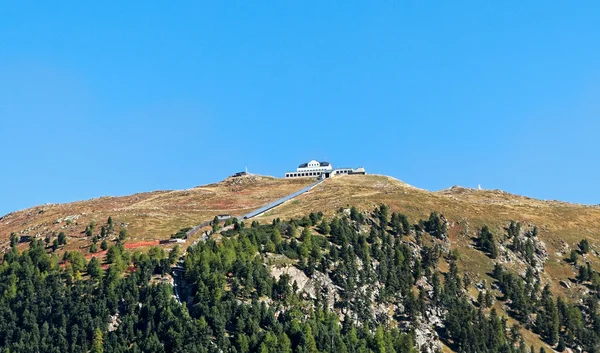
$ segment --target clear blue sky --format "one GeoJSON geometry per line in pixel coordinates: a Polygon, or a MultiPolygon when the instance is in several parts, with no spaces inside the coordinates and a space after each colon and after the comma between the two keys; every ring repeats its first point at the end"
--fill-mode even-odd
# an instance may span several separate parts
{"type": "Polygon", "coordinates": [[[217,181],[247,166],[252,172],[278,176],[312,158],[331,161],[336,166],[365,166],[369,172],[391,175],[416,186],[432,190],[458,185],[501,189],[538,198],[600,204],[600,138],[600,4],[596,1],[430,1],[258,1],[63,1],[55,2],[3,1],[0,10],[0,215],[30,206],[161,189],[180,189],[217,181]]]}

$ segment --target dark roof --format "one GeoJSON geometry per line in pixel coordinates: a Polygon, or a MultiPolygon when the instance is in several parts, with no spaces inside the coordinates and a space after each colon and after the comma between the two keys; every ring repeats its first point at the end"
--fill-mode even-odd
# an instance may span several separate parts
{"type": "MultiPolygon", "coordinates": [[[[320,166],[328,166],[331,164],[328,162],[319,162],[320,164],[320,166]]],[[[298,166],[300,167],[297,168],[306,168],[308,165],[308,163],[304,163],[298,166]]]]}
{"type": "Polygon", "coordinates": [[[244,171],[240,172],[238,172],[232,175],[231,177],[236,177],[243,176],[248,174],[250,174],[244,171]]]}

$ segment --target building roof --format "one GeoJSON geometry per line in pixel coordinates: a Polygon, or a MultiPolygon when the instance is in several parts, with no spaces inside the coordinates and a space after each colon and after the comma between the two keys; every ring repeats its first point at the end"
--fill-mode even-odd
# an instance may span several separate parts
{"type": "MultiPolygon", "coordinates": [[[[331,164],[328,162],[317,162],[321,165],[319,166],[328,166],[331,164]]],[[[298,168],[306,168],[308,165],[308,163],[304,163],[300,165],[299,164],[298,168]]]]}

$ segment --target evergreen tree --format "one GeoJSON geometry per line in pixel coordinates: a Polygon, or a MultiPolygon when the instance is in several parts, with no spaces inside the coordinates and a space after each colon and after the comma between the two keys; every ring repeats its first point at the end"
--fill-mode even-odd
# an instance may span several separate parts
{"type": "Polygon", "coordinates": [[[405,235],[408,235],[410,232],[410,225],[406,216],[402,214],[400,214],[400,218],[402,223],[402,228],[405,235]]]}
{"type": "Polygon", "coordinates": [[[549,285],[546,285],[542,292],[541,305],[541,310],[538,314],[536,324],[541,334],[545,337],[549,344],[553,345],[557,343],[559,330],[559,322],[558,311],[551,295],[549,285]]]}
{"type": "Polygon", "coordinates": [[[318,228],[319,233],[320,233],[324,235],[328,235],[331,231],[331,229],[328,222],[324,219],[323,219],[319,225],[318,228]]]}
{"type": "Polygon", "coordinates": [[[576,250],[574,249],[572,249],[570,253],[569,261],[574,265],[577,265],[578,259],[578,254],[576,250]]]}
{"type": "Polygon", "coordinates": [[[479,240],[478,238],[479,245],[484,252],[485,252],[493,259],[497,258],[498,254],[497,246],[496,245],[493,234],[492,234],[487,226],[488,225],[484,225],[481,230],[479,234],[479,240]]]}
{"type": "Polygon", "coordinates": [[[102,333],[100,329],[96,329],[94,332],[94,337],[92,345],[91,353],[103,353],[104,349],[103,348],[103,337],[102,333]]]}
{"type": "Polygon", "coordinates": [[[564,340],[562,336],[559,339],[557,349],[558,352],[564,352],[564,351],[566,348],[564,340]]]}
{"type": "Polygon", "coordinates": [[[391,218],[391,227],[393,232],[398,236],[399,236],[405,233],[404,232],[402,226],[402,222],[399,214],[395,212],[393,212],[391,218]]]}
{"type": "Polygon", "coordinates": [[[11,247],[15,247],[17,245],[19,241],[19,237],[16,233],[12,232],[10,235],[10,245],[11,247]]]}
{"type": "Polygon", "coordinates": [[[102,270],[100,262],[97,257],[92,257],[87,266],[87,271],[91,278],[96,278],[94,279],[100,278],[102,270]]]}
{"type": "Polygon", "coordinates": [[[583,239],[579,242],[578,246],[582,254],[587,254],[589,251],[589,247],[590,249],[589,243],[587,239],[583,239]]]}
{"type": "Polygon", "coordinates": [[[126,240],[128,237],[128,231],[124,228],[120,230],[119,235],[119,239],[121,242],[126,240]]]}
{"type": "Polygon", "coordinates": [[[58,244],[61,245],[65,245],[67,244],[66,235],[64,232],[60,232],[58,236],[58,244]]]}

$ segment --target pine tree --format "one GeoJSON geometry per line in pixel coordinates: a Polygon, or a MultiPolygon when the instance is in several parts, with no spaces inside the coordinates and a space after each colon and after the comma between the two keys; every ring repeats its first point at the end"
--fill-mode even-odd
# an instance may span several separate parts
{"type": "Polygon", "coordinates": [[[411,227],[410,226],[408,219],[405,215],[401,214],[400,216],[402,224],[403,231],[405,235],[408,235],[410,232],[411,227]]]}
{"type": "Polygon", "coordinates": [[[91,278],[100,278],[102,270],[100,262],[97,257],[93,257],[89,262],[87,266],[87,271],[91,278]]]}
{"type": "Polygon", "coordinates": [[[582,239],[578,245],[580,250],[582,254],[587,254],[589,251],[589,247],[590,249],[589,243],[587,239],[582,239]]]}
{"type": "Polygon", "coordinates": [[[331,229],[328,222],[324,219],[323,219],[319,225],[318,228],[319,233],[320,233],[324,235],[328,235],[331,231],[331,229]]]}
{"type": "Polygon", "coordinates": [[[66,235],[64,232],[60,232],[58,236],[58,241],[59,245],[65,245],[67,244],[66,235]]]}
{"type": "Polygon", "coordinates": [[[398,236],[404,234],[403,228],[402,227],[402,223],[399,214],[395,212],[393,212],[391,218],[391,223],[392,231],[398,236]]]}
{"type": "Polygon", "coordinates": [[[487,253],[493,259],[497,258],[498,254],[497,246],[496,245],[493,234],[490,231],[487,225],[484,225],[481,230],[479,234],[479,245],[483,251],[487,253]]]}
{"type": "Polygon", "coordinates": [[[578,259],[578,254],[576,250],[574,249],[572,249],[570,253],[570,257],[569,258],[570,262],[574,265],[577,265],[578,259]]]}
{"type": "Polygon", "coordinates": [[[119,234],[119,240],[121,241],[125,241],[128,237],[128,232],[127,230],[123,228],[123,230],[122,228],[119,234]]]}
{"type": "Polygon", "coordinates": [[[94,336],[92,346],[91,353],[103,353],[103,336],[101,330],[97,327],[94,332],[94,336]]]}
{"type": "Polygon", "coordinates": [[[492,307],[492,306],[494,302],[494,297],[492,293],[488,289],[485,294],[485,307],[489,308],[492,307]]]}
{"type": "Polygon", "coordinates": [[[382,326],[378,326],[378,327],[375,334],[375,352],[378,353],[386,353],[386,348],[384,331],[382,326]]]}
{"type": "Polygon", "coordinates": [[[477,304],[482,308],[486,306],[485,303],[484,295],[483,291],[479,291],[478,297],[477,300],[477,304]]]}
{"type": "Polygon", "coordinates": [[[566,348],[564,340],[562,336],[559,339],[557,349],[558,352],[563,352],[566,348]]]}
{"type": "Polygon", "coordinates": [[[542,305],[540,313],[538,315],[536,325],[538,329],[552,346],[558,342],[559,325],[559,319],[558,312],[550,291],[549,285],[546,285],[542,293],[541,303],[542,305]]]}
{"type": "Polygon", "coordinates": [[[389,207],[385,204],[381,204],[379,208],[378,215],[380,226],[382,229],[386,229],[387,227],[389,211],[389,207]]]}
{"type": "Polygon", "coordinates": [[[577,279],[580,282],[584,282],[588,280],[588,273],[586,269],[587,268],[582,265],[580,267],[579,265],[577,279]]]}
{"type": "Polygon", "coordinates": [[[301,235],[300,240],[304,243],[310,248],[312,247],[312,233],[308,227],[305,227],[302,232],[301,235]]]}
{"type": "Polygon", "coordinates": [[[301,338],[300,345],[304,352],[309,353],[318,353],[316,342],[314,337],[313,332],[309,324],[305,324],[304,327],[301,338]]]}

